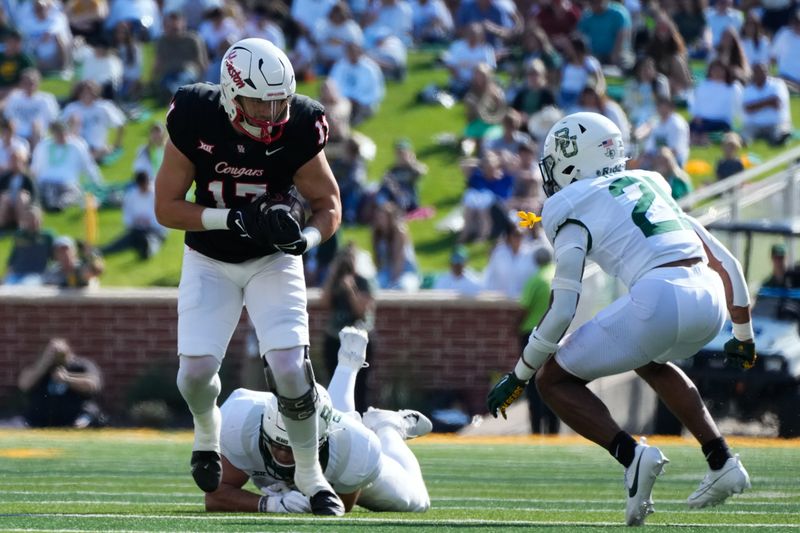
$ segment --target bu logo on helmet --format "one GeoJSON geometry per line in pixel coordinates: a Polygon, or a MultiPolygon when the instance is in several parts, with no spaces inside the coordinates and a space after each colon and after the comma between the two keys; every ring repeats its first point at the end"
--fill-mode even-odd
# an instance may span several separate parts
{"type": "Polygon", "coordinates": [[[564,157],[569,158],[575,156],[578,152],[578,148],[576,140],[578,136],[569,136],[569,129],[565,127],[553,133],[556,145],[555,148],[562,153],[564,157]]]}

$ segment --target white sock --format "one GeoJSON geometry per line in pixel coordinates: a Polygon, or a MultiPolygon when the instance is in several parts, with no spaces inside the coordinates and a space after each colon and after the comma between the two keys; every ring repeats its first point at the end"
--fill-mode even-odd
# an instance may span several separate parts
{"type": "Polygon", "coordinates": [[[176,381],[179,390],[193,415],[195,430],[193,450],[220,451],[219,443],[221,426],[221,415],[219,409],[216,405],[216,400],[221,390],[221,383],[217,372],[219,368],[219,362],[211,356],[197,357],[190,357],[182,356],[176,381]]]}
{"type": "Polygon", "coordinates": [[[358,370],[347,367],[343,365],[337,365],[328,387],[328,391],[334,408],[343,412],[348,412],[355,411],[354,392],[358,370]]]}
{"type": "Polygon", "coordinates": [[[219,437],[221,428],[221,413],[219,408],[215,405],[213,408],[205,413],[199,414],[193,416],[194,424],[194,441],[193,450],[212,450],[220,453],[219,437]]]}
{"type": "Polygon", "coordinates": [[[310,497],[322,490],[332,490],[323,473],[319,460],[317,433],[317,416],[304,420],[293,420],[283,415],[284,422],[295,461],[295,473],[294,478],[295,484],[301,492],[310,497]]]}
{"type": "Polygon", "coordinates": [[[420,467],[418,462],[415,456],[397,430],[390,426],[385,426],[380,428],[376,432],[381,443],[383,453],[398,462],[407,473],[424,484],[420,467]]]}

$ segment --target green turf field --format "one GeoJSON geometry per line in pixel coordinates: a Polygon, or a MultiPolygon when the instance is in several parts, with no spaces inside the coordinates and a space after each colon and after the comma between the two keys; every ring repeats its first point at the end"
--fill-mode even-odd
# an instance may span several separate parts
{"type": "MultiPolygon", "coordinates": [[[[432,500],[432,510],[423,514],[372,513],[358,509],[344,518],[326,519],[295,515],[205,514],[202,505],[202,495],[187,472],[191,438],[188,432],[122,431],[34,431],[4,430],[0,432],[0,531],[339,531],[343,532],[440,531],[598,531],[624,527],[624,496],[621,469],[606,452],[578,438],[476,438],[430,437],[410,442],[425,475],[432,500]]],[[[655,486],[656,513],[647,519],[647,531],[787,531],[800,529],[800,441],[741,439],[730,440],[752,475],[753,489],[718,508],[688,511],[683,501],[693,491],[706,469],[700,450],[687,440],[653,437],[649,443],[659,445],[672,462],[655,486]]]]}

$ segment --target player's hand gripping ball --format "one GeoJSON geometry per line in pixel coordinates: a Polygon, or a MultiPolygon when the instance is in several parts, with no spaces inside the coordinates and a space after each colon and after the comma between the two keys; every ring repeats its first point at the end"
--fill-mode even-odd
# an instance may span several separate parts
{"type": "Polygon", "coordinates": [[[286,217],[292,219],[301,230],[305,222],[305,212],[301,201],[290,192],[281,193],[277,192],[267,192],[258,197],[252,202],[240,208],[231,209],[228,216],[228,226],[242,237],[252,239],[261,245],[277,247],[276,242],[282,242],[275,239],[281,235],[276,235],[273,226],[270,222],[270,212],[281,212],[286,217]]]}
{"type": "Polygon", "coordinates": [[[269,202],[265,202],[261,208],[273,245],[278,250],[291,255],[300,255],[305,252],[307,245],[306,237],[302,232],[305,222],[305,213],[301,202],[294,196],[290,194],[280,198],[272,198],[269,202]]]}

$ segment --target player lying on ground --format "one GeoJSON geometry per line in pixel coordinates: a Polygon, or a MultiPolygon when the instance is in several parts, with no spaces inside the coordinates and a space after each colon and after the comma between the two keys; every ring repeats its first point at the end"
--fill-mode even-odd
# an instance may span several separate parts
{"type": "Polygon", "coordinates": [[[654,508],[650,492],[668,460],[659,449],[636,441],[616,424],[604,403],[585,386],[594,379],[633,370],[645,380],[699,442],[711,470],[687,502],[691,508],[720,504],[729,496],[750,487],[749,476],[737,457],[732,455],[692,381],[672,362],[690,357],[717,335],[725,322],[726,303],[733,322],[733,338],[724,346],[727,354],[747,367],[755,361],[748,289],[738,261],[719,242],[672,200],[666,180],[659,173],[625,169],[624,146],[619,128],[604,116],[594,113],[574,113],[557,122],[546,136],[541,163],[544,189],[548,197],[543,207],[542,224],[555,249],[556,273],[551,286],[551,306],[532,333],[516,368],[495,385],[488,397],[488,409],[495,417],[517,398],[534,374],[540,395],[559,418],[583,436],[607,449],[626,469],[624,478],[627,497],[626,524],[641,525],[654,508]],[[558,344],[573,319],[581,289],[585,259],[593,259],[606,273],[620,279],[630,291],[595,316],[558,344]]]}
{"type": "MultiPolygon", "coordinates": [[[[431,505],[418,462],[404,440],[427,434],[432,428],[431,422],[419,412],[410,410],[390,411],[370,408],[362,418],[354,409],[354,386],[356,376],[366,357],[367,333],[362,330],[346,326],[340,333],[339,362],[330,385],[330,394],[317,384],[321,405],[318,412],[320,435],[319,455],[324,474],[349,512],[356,503],[372,511],[425,512],[431,505]]],[[[308,498],[292,486],[294,459],[278,408],[276,397],[270,393],[237,388],[221,407],[222,417],[221,443],[223,470],[222,482],[217,490],[205,495],[206,511],[234,512],[309,513],[311,509],[308,498]],[[243,489],[249,478],[264,494],[257,494],[243,489]]]]}

